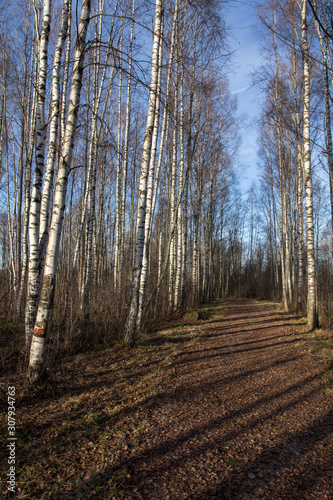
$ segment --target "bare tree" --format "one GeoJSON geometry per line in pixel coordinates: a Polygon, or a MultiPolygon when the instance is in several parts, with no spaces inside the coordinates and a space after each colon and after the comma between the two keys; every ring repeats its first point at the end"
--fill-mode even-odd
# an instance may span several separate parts
{"type": "Polygon", "coordinates": [[[42,288],[31,345],[28,375],[28,379],[32,384],[46,375],[45,362],[45,338],[53,304],[55,281],[55,276],[59,254],[59,248],[64,216],[68,178],[70,172],[74,141],[74,136],[82,83],[83,65],[83,60],[87,30],[90,18],[90,0],[83,0],[75,49],[73,71],[68,113],[63,143],[61,150],[61,162],[57,174],[55,194],[47,248],[46,253],[42,288]]]}

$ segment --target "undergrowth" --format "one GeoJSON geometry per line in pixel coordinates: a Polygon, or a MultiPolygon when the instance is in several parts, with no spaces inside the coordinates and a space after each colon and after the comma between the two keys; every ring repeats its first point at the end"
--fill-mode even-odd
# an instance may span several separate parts
{"type": "MultiPolygon", "coordinates": [[[[168,380],[176,375],[173,361],[179,353],[183,353],[199,340],[204,333],[206,320],[198,320],[193,324],[182,324],[182,314],[178,324],[170,325],[175,318],[166,323],[163,329],[145,333],[134,348],[126,347],[118,343],[110,348],[68,356],[51,367],[50,371],[51,379],[36,387],[26,387],[18,375],[9,377],[16,390],[17,420],[16,425],[17,449],[17,498],[45,499],[51,497],[59,500],[68,495],[83,499],[115,499],[124,498],[124,485],[130,475],[126,467],[113,471],[112,464],[117,462],[120,453],[132,446],[149,428],[149,415],[158,402],[161,388],[169,388],[168,380]]],[[[227,309],[220,302],[205,308],[205,316],[210,323],[214,317],[218,321],[227,309]]],[[[0,435],[7,439],[6,416],[4,412],[0,435]]],[[[6,478],[8,464],[4,461],[0,471],[1,477],[6,478]]],[[[3,388],[9,381],[3,377],[0,381],[3,388]]]]}

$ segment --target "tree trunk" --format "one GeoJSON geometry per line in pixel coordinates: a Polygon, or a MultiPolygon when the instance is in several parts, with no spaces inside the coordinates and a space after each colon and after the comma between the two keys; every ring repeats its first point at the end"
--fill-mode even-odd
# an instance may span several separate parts
{"type": "Polygon", "coordinates": [[[144,243],[147,193],[147,182],[151,151],[152,137],[154,129],[156,105],[156,98],[158,78],[158,69],[160,40],[162,36],[163,0],[156,0],[155,17],[155,21],[152,54],[151,80],[147,120],[143,146],[142,164],[139,183],[137,213],[136,235],[135,248],[135,254],[131,285],[130,300],[127,318],[123,335],[123,339],[126,344],[131,343],[135,343],[136,328],[139,302],[139,292],[144,243]]]}
{"type": "Polygon", "coordinates": [[[310,138],[310,82],[309,59],[309,50],[307,38],[307,25],[306,14],[307,0],[303,0],[302,4],[301,19],[302,45],[303,67],[303,126],[304,169],[305,191],[306,226],[307,232],[306,236],[307,252],[307,317],[310,331],[318,327],[318,321],[316,301],[315,266],[314,239],[313,208],[313,197],[312,184],[311,161],[310,138]]]}
{"type": "Polygon", "coordinates": [[[74,63],[68,113],[63,143],[61,151],[61,162],[57,174],[54,202],[45,262],[42,291],[36,319],[30,352],[30,357],[27,378],[30,383],[34,383],[46,376],[45,355],[45,340],[50,316],[53,306],[56,268],[59,255],[59,248],[64,216],[68,178],[70,171],[74,143],[74,139],[82,82],[84,52],[87,30],[90,18],[90,10],[91,4],[90,0],[83,0],[74,57],[74,63]]]}
{"type": "Polygon", "coordinates": [[[40,38],[38,62],[39,62],[38,75],[36,107],[36,164],[32,189],[29,219],[29,241],[30,245],[28,275],[28,288],[25,321],[26,345],[28,350],[32,337],[37,311],[40,287],[40,262],[39,237],[41,198],[42,186],[44,170],[44,163],[46,136],[45,111],[47,68],[48,48],[51,18],[51,0],[44,0],[42,30],[40,38]]]}

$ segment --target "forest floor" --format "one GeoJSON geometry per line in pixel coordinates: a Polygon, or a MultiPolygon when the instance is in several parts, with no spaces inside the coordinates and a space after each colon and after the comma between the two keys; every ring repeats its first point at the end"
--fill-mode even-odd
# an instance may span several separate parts
{"type": "MultiPolygon", "coordinates": [[[[7,385],[16,386],[16,498],[65,500],[73,499],[180,500],[243,499],[333,499],[333,364],[326,352],[327,335],[319,332],[307,334],[304,318],[281,313],[274,305],[256,301],[230,300],[215,302],[200,310],[200,314],[187,313],[183,318],[144,338],[136,348],[114,347],[106,351],[68,358],[52,368],[51,380],[32,391],[14,375],[0,380],[5,401],[7,385]]],[[[7,498],[8,448],[1,446],[1,473],[3,498],[7,498]]],[[[5,413],[0,436],[7,440],[7,418],[5,413]]]]}

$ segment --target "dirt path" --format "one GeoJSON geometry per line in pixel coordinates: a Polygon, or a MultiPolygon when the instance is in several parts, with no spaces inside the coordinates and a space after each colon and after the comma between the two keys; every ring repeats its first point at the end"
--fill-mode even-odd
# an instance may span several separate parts
{"type": "Polygon", "coordinates": [[[175,376],[170,385],[159,394],[157,407],[150,417],[148,430],[139,448],[122,457],[140,499],[258,499],[282,499],[333,498],[333,440],[332,397],[325,394],[325,383],[319,371],[303,357],[292,333],[287,333],[286,322],[280,321],[261,303],[235,301],[224,321],[212,322],[203,341],[184,354],[180,353],[174,360],[175,376]]]}
{"type": "Polygon", "coordinates": [[[229,301],[227,315],[222,319],[213,314],[184,331],[175,329],[157,337],[155,346],[142,345],[135,355],[130,349],[117,354],[114,350],[71,365],[71,372],[67,366],[54,373],[52,383],[32,396],[23,390],[18,399],[18,419],[22,442],[17,451],[21,474],[17,498],[87,499],[166,500],[243,499],[333,499],[333,391],[327,389],[327,376],[304,354],[294,332],[298,327],[294,318],[280,318],[261,303],[249,301],[229,301]],[[188,341],[186,331],[199,332],[195,340],[188,341]]]}

